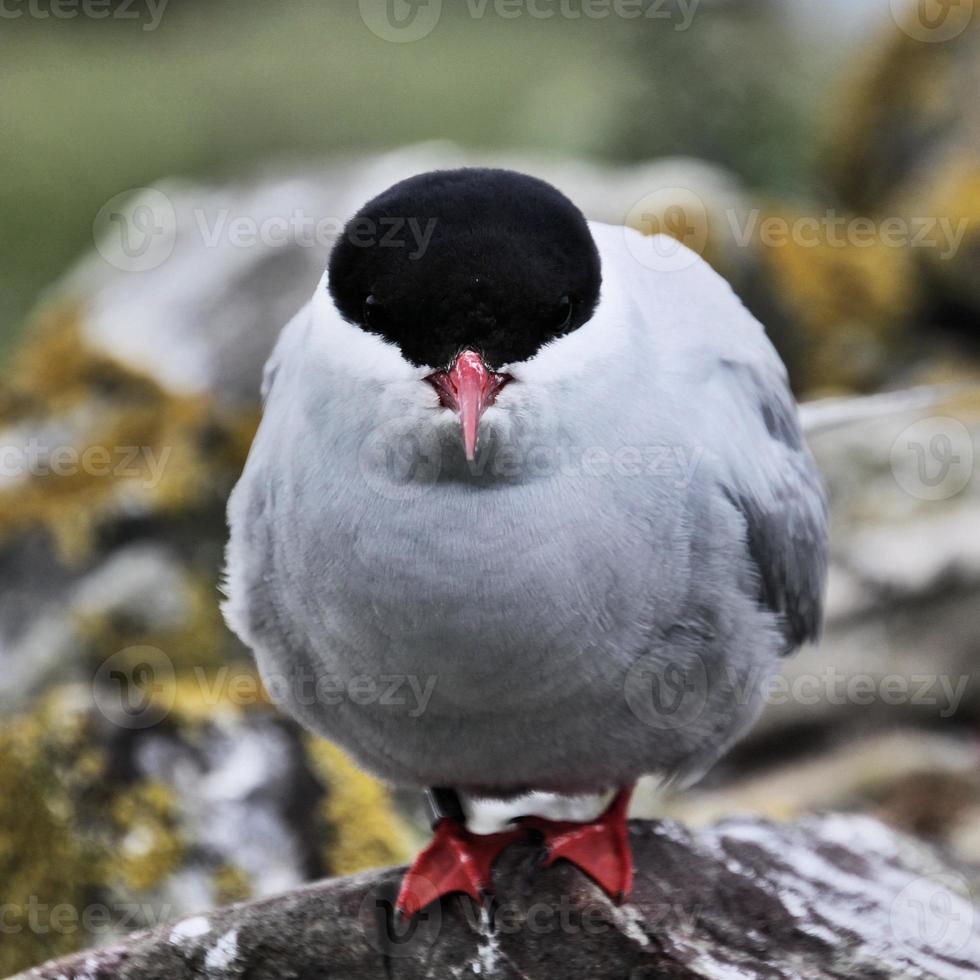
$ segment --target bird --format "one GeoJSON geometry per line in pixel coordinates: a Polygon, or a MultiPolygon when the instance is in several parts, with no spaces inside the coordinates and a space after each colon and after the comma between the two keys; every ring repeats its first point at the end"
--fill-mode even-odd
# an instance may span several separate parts
{"type": "Polygon", "coordinates": [[[620,903],[631,894],[634,874],[627,821],[631,790],[643,775],[682,785],[698,779],[749,729],[761,709],[765,683],[785,656],[819,636],[827,563],[827,504],[819,473],[805,442],[785,369],[760,324],[708,263],[676,241],[586,219],[570,199],[544,180],[511,170],[477,167],[424,173],[402,180],[369,201],[345,224],[310,300],[284,328],[264,371],[262,420],[229,505],[223,611],[230,626],[252,650],[271,698],[309,730],[340,745],[361,767],[388,783],[426,791],[433,811],[433,836],[403,878],[396,907],[407,918],[447,894],[492,898],[494,860],[517,839],[537,842],[545,865],[568,860],[620,903]],[[520,802],[535,793],[600,801],[592,819],[520,812],[504,829],[480,834],[466,823],[475,800],[520,802]]]}

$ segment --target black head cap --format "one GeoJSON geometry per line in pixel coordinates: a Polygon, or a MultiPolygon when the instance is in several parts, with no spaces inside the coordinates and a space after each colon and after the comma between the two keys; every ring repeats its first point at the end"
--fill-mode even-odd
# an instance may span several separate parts
{"type": "Polygon", "coordinates": [[[583,215],[562,193],[544,181],[512,171],[493,169],[464,169],[426,173],[400,182],[365,205],[349,223],[332,251],[329,266],[330,292],[343,318],[396,344],[407,359],[417,366],[443,367],[465,348],[478,349],[492,368],[530,358],[546,342],[577,329],[591,317],[597,302],[601,280],[599,255],[583,215]]]}

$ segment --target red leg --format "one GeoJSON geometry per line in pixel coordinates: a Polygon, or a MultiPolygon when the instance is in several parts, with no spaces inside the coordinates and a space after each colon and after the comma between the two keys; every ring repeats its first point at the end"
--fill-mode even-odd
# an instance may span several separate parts
{"type": "Polygon", "coordinates": [[[521,829],[483,835],[471,833],[459,820],[444,818],[437,823],[432,841],[419,855],[403,879],[397,902],[397,909],[405,916],[409,918],[442,896],[461,891],[480,903],[489,892],[492,884],[491,870],[494,860],[505,847],[519,839],[527,839],[527,830],[521,829]]]}
{"type": "Polygon", "coordinates": [[[631,895],[633,880],[633,865],[627,823],[628,807],[633,790],[632,786],[619,791],[603,814],[592,822],[553,821],[539,817],[522,818],[521,825],[542,832],[548,852],[544,866],[550,866],[559,860],[566,860],[574,864],[597,883],[618,904],[631,895]]]}

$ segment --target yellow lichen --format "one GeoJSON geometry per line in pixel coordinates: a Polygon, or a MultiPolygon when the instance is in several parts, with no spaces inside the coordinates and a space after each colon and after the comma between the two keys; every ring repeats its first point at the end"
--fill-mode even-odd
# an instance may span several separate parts
{"type": "Polygon", "coordinates": [[[225,905],[245,901],[253,897],[253,889],[251,879],[247,872],[238,866],[230,865],[223,865],[213,875],[214,900],[216,905],[225,905]]]}
{"type": "Polygon", "coordinates": [[[147,781],[128,788],[117,796],[111,807],[111,814],[120,835],[117,849],[107,870],[110,876],[132,890],[145,893],[156,887],[180,867],[185,855],[186,847],[178,826],[179,811],[172,788],[157,782],[147,781]]]}
{"type": "Polygon", "coordinates": [[[309,756],[326,787],[326,797],[321,810],[326,837],[323,853],[324,862],[333,874],[347,874],[366,869],[400,863],[407,859],[413,848],[412,836],[404,821],[395,813],[389,792],[381,783],[359,770],[339,748],[325,741],[311,737],[307,741],[309,756]]]}
{"type": "Polygon", "coordinates": [[[887,210],[892,196],[920,165],[927,170],[937,141],[956,129],[956,119],[976,112],[972,101],[955,98],[969,81],[969,69],[961,76],[960,65],[976,64],[977,36],[980,31],[980,22],[971,3],[949,4],[942,11],[942,28],[948,39],[941,43],[923,43],[920,6],[910,2],[903,24],[889,24],[882,30],[880,40],[852,63],[855,67],[842,78],[840,98],[832,103],[834,115],[826,158],[827,170],[839,193],[850,206],[871,212],[887,210]]]}
{"type": "Polygon", "coordinates": [[[100,847],[77,833],[78,809],[71,790],[80,784],[94,783],[103,767],[91,750],[84,751],[85,760],[81,771],[73,770],[71,763],[81,733],[64,714],[45,705],[33,713],[12,718],[0,730],[0,898],[4,930],[0,948],[0,975],[6,976],[49,957],[68,953],[92,941],[85,933],[83,915],[97,884],[106,855],[100,847]]]}
{"type": "Polygon", "coordinates": [[[944,165],[935,169],[924,186],[909,188],[900,204],[905,213],[932,215],[920,252],[929,263],[933,279],[947,288],[951,294],[974,310],[980,309],[980,167],[974,149],[950,154],[944,165]]]}
{"type": "Polygon", "coordinates": [[[732,274],[734,270],[729,260],[732,250],[731,234],[724,213],[718,210],[709,211],[700,197],[687,189],[678,189],[676,197],[671,199],[666,196],[653,202],[648,210],[637,216],[628,216],[627,224],[645,236],[664,234],[680,242],[697,253],[716,269],[724,274],[732,274]]]}
{"type": "Polygon", "coordinates": [[[107,657],[132,647],[152,647],[161,651],[175,671],[198,670],[209,674],[225,665],[229,635],[221,617],[214,580],[200,574],[189,573],[179,582],[175,605],[182,610],[179,620],[171,625],[149,625],[127,612],[113,613],[79,613],[76,623],[80,638],[80,655],[87,658],[94,670],[107,657]]]}
{"type": "Polygon", "coordinates": [[[43,312],[28,339],[16,352],[4,381],[12,405],[17,406],[17,414],[22,417],[60,413],[97,394],[136,403],[159,396],[159,386],[149,378],[119,364],[105,354],[91,348],[83,339],[81,326],[82,310],[66,304],[43,312]]]}
{"type": "Polygon", "coordinates": [[[869,237],[851,241],[844,233],[810,234],[813,225],[803,212],[776,208],[763,214],[757,226],[762,273],[782,310],[790,317],[801,352],[795,380],[800,389],[847,389],[867,387],[878,380],[896,346],[905,341],[910,316],[918,299],[913,261],[907,250],[873,238],[873,228],[869,237]],[[775,227],[779,235],[766,231],[775,227]]]}
{"type": "Polygon", "coordinates": [[[130,514],[184,515],[205,503],[218,507],[243,463],[257,420],[257,412],[233,413],[219,408],[210,397],[177,395],[85,344],[77,313],[65,310],[49,314],[18,354],[0,395],[1,423],[33,430],[46,423],[66,432],[65,446],[48,447],[68,454],[0,490],[0,539],[39,526],[50,530],[64,561],[78,563],[88,555],[98,529],[114,516],[130,514]]]}
{"type": "MultiPolygon", "coordinates": [[[[204,547],[186,563],[171,623],[142,618],[137,608],[98,613],[78,612],[74,655],[92,675],[107,657],[128,648],[157,647],[174,667],[160,695],[174,702],[167,721],[194,740],[222,709],[268,708],[268,699],[252,668],[229,665],[229,655],[239,653],[220,617],[212,531],[221,527],[225,498],[243,463],[257,422],[258,411],[225,408],[210,397],[179,395],[91,347],[84,338],[80,311],[64,307],[46,311],[0,381],[0,426],[9,436],[9,446],[32,436],[73,453],[71,472],[43,473],[34,469],[0,489],[0,544],[23,531],[46,530],[64,565],[81,565],[95,558],[103,532],[132,517],[153,520],[191,540],[199,526],[204,547]]],[[[186,861],[188,850],[179,802],[171,789],[155,781],[129,785],[106,757],[104,719],[93,711],[91,683],[59,687],[22,715],[0,724],[0,907],[8,911],[4,925],[21,915],[31,901],[83,910],[87,903],[153,900],[154,892],[186,861]]],[[[0,976],[99,940],[78,922],[68,933],[26,929],[0,933],[0,976]]],[[[215,872],[215,889],[220,901],[247,897],[251,886],[241,869],[230,867],[215,872]]]]}
{"type": "Polygon", "coordinates": [[[172,687],[161,686],[153,695],[156,700],[167,705],[171,716],[183,729],[194,729],[213,722],[217,716],[230,713],[236,715],[246,711],[271,710],[271,701],[255,669],[241,664],[227,664],[217,667],[199,667],[179,672],[175,677],[172,687]]]}

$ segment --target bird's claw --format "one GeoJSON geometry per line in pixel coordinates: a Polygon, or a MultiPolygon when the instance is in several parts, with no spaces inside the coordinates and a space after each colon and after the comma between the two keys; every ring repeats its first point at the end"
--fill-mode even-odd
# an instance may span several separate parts
{"type": "Polygon", "coordinates": [[[617,795],[603,814],[593,822],[554,821],[539,817],[525,817],[520,822],[522,827],[539,832],[543,837],[546,850],[543,866],[549,867],[559,860],[566,860],[574,864],[594,881],[617,903],[623,902],[632,893],[633,879],[633,866],[627,821],[630,791],[624,790],[617,795]]]}
{"type": "Polygon", "coordinates": [[[397,909],[405,918],[410,918],[442,896],[458,892],[468,895],[481,906],[492,892],[492,867],[496,858],[509,844],[528,837],[524,828],[490,834],[475,834],[469,831],[458,821],[444,818],[436,826],[433,840],[418,856],[403,879],[397,902],[397,909]]]}

